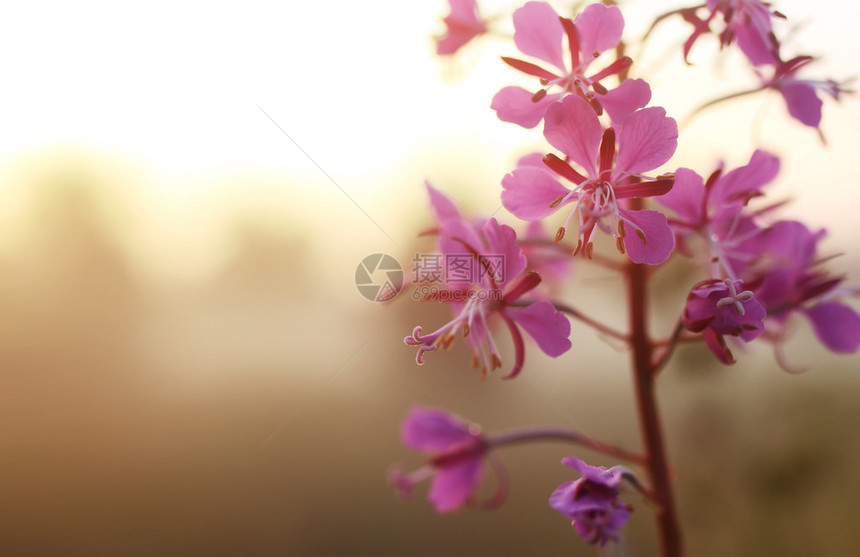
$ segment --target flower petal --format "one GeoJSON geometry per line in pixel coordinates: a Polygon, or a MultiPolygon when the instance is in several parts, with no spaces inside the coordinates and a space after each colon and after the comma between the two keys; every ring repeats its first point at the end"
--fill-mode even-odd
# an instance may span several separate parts
{"type": "Polygon", "coordinates": [[[574,95],[568,95],[559,103],[554,104],[548,108],[545,117],[544,134],[549,143],[561,151],[577,164],[585,170],[589,177],[596,177],[596,163],[599,147],[603,134],[603,129],[593,108],[583,99],[574,95]]]}
{"type": "Polygon", "coordinates": [[[431,206],[436,216],[437,222],[441,223],[449,219],[460,219],[460,213],[452,201],[444,194],[432,186],[429,182],[425,182],[429,197],[431,206]]]}
{"type": "Polygon", "coordinates": [[[471,498],[483,476],[483,463],[480,453],[474,457],[469,458],[455,464],[445,466],[439,469],[431,484],[428,498],[439,513],[452,512],[460,508],[471,498]]]}
{"type": "Polygon", "coordinates": [[[691,224],[700,224],[704,217],[702,213],[705,191],[703,178],[693,171],[686,168],[679,168],[675,173],[675,179],[673,187],[667,194],[653,198],[660,204],[674,211],[681,220],[691,224]]]}
{"type": "Polygon", "coordinates": [[[560,196],[565,196],[571,192],[558,182],[549,171],[544,168],[527,166],[518,168],[503,178],[502,183],[504,190],[501,195],[502,202],[506,209],[519,218],[526,220],[536,220],[541,219],[556,211],[558,207],[550,207],[550,204],[560,196]]]}
{"type": "Polygon", "coordinates": [[[669,256],[674,248],[675,242],[674,235],[668,225],[667,218],[664,214],[653,210],[643,210],[639,211],[625,211],[621,213],[644,234],[644,240],[629,224],[623,241],[628,256],[634,263],[657,264],[664,262],[669,256]]]}
{"type": "Polygon", "coordinates": [[[491,218],[484,226],[483,231],[488,244],[487,249],[481,254],[488,258],[488,265],[501,264],[499,277],[494,274],[495,281],[498,286],[508,283],[519,277],[526,268],[527,262],[522,250],[518,245],[516,232],[510,226],[498,223],[495,218],[491,218]]]}
{"type": "Polygon", "coordinates": [[[750,196],[759,194],[764,186],[773,180],[779,172],[780,166],[779,158],[763,150],[756,150],[747,165],[733,169],[718,180],[714,187],[709,202],[718,209],[727,204],[736,204],[745,203],[750,196]]]}
{"type": "Polygon", "coordinates": [[[618,146],[617,169],[633,173],[642,173],[655,169],[668,161],[674,153],[677,146],[678,130],[675,120],[666,116],[665,110],[660,107],[650,107],[635,112],[625,120],[619,135],[618,146]]]}
{"type": "Polygon", "coordinates": [[[509,308],[504,311],[536,341],[543,352],[552,357],[557,357],[569,350],[572,345],[569,339],[571,331],[570,323],[563,313],[559,311],[548,301],[540,301],[523,308],[509,308]]]}
{"type": "Polygon", "coordinates": [[[586,62],[592,58],[595,52],[599,53],[616,47],[621,39],[624,26],[624,21],[620,9],[616,6],[608,6],[598,3],[587,6],[574,20],[580,40],[581,59],[586,62]]]}
{"type": "Polygon", "coordinates": [[[780,86],[780,91],[786,102],[790,115],[804,124],[811,127],[818,127],[821,119],[821,110],[823,103],[817,96],[814,86],[808,83],[801,81],[792,81],[780,86]]]}
{"type": "Polygon", "coordinates": [[[414,406],[401,424],[401,438],[404,444],[415,450],[424,451],[441,451],[475,438],[469,429],[469,424],[442,410],[425,408],[418,406],[414,406]]]}
{"type": "Polygon", "coordinates": [[[649,85],[643,79],[627,79],[614,89],[610,90],[604,95],[597,97],[600,103],[604,109],[609,115],[613,124],[620,124],[636,110],[645,107],[651,99],[651,90],[649,85]]]}
{"type": "Polygon", "coordinates": [[[804,311],[812,324],[817,337],[826,347],[835,352],[844,353],[855,353],[860,347],[860,316],[851,308],[843,304],[833,301],[826,301],[804,311]]]}
{"type": "Polygon", "coordinates": [[[496,111],[498,118],[503,121],[517,124],[528,129],[534,128],[543,119],[548,107],[560,98],[561,94],[547,95],[537,102],[531,101],[534,94],[520,87],[511,86],[501,89],[494,97],[490,107],[496,111]]]}
{"type": "Polygon", "coordinates": [[[560,69],[564,69],[564,61],[562,43],[564,32],[557,13],[550,5],[543,2],[529,2],[514,12],[513,19],[515,29],[514,38],[515,43],[521,52],[553,64],[560,69]]]}

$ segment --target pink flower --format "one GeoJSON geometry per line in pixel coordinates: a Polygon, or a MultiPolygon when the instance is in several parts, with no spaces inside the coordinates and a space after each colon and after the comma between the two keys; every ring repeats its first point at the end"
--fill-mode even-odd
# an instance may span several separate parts
{"type": "Polygon", "coordinates": [[[437,55],[453,55],[462,47],[474,38],[487,32],[486,22],[479,15],[476,0],[449,0],[451,13],[443,19],[446,26],[446,33],[442,36],[437,38],[437,55]]]}
{"type": "Polygon", "coordinates": [[[683,251],[689,251],[688,244],[691,236],[698,236],[705,242],[712,268],[711,276],[738,278],[748,256],[738,250],[738,246],[761,231],[751,218],[753,213],[746,208],[750,200],[763,195],[763,188],[773,180],[779,171],[780,163],[778,158],[762,150],[755,150],[748,164],[725,173],[721,165],[709,177],[707,181],[690,169],[680,167],[675,174],[675,181],[671,191],[654,199],[675,212],[676,217],[669,220],[683,251]]]}
{"type": "Polygon", "coordinates": [[[619,498],[622,480],[633,476],[630,471],[620,465],[609,469],[591,466],[573,457],[562,459],[562,463],[578,471],[582,475],[578,480],[567,482],[559,486],[550,497],[550,506],[572,520],[572,525],[586,543],[603,545],[618,538],[618,532],[628,520],[632,507],[622,502],[619,498]]]}
{"type": "Polygon", "coordinates": [[[424,353],[450,346],[459,331],[473,350],[473,367],[482,369],[483,376],[502,365],[502,354],[491,332],[492,317],[499,317],[511,332],[515,352],[513,368],[505,378],[514,378],[522,369],[525,358],[525,349],[521,329],[534,339],[542,351],[552,357],[557,357],[570,349],[570,324],[566,317],[548,301],[539,301],[525,304],[519,299],[540,284],[542,278],[535,272],[526,270],[528,265],[522,249],[518,245],[515,231],[511,227],[498,223],[494,218],[487,221],[469,222],[462,219],[453,204],[438,191],[430,188],[432,205],[438,216],[445,219],[439,229],[439,248],[444,261],[459,260],[472,266],[472,274],[460,277],[450,274],[443,289],[438,291],[432,300],[449,302],[456,313],[453,319],[432,333],[425,335],[419,325],[403,341],[408,345],[417,347],[416,361],[419,365],[424,363],[424,353]]]}
{"type": "Polygon", "coordinates": [[[779,46],[772,32],[772,18],[785,18],[779,11],[772,10],[769,3],[758,0],[707,0],[706,5],[680,9],[663,15],[654,24],[674,14],[680,14],[684,20],[693,25],[694,30],[690,37],[685,41],[683,53],[685,62],[692,47],[700,36],[712,33],[718,35],[721,49],[735,42],[752,64],[757,66],[770,63],[773,53],[779,46]],[[721,30],[714,32],[710,26],[719,14],[724,24],[721,30]],[[708,15],[703,20],[697,13],[702,6],[708,10],[708,15]]]}
{"type": "Polygon", "coordinates": [[[817,128],[820,123],[822,115],[821,111],[823,103],[818,94],[819,90],[838,100],[840,94],[847,91],[843,85],[831,79],[825,80],[818,80],[800,79],[797,75],[802,68],[815,60],[810,56],[798,56],[788,61],[782,61],[777,57],[772,59],[773,75],[768,78],[762,77],[763,87],[776,90],[782,95],[786,103],[789,114],[794,118],[807,126],[817,128]]]}
{"type": "Polygon", "coordinates": [[[674,237],[663,214],[652,210],[629,210],[624,200],[665,194],[671,189],[674,179],[670,174],[651,179],[641,175],[660,166],[670,159],[677,145],[677,125],[661,108],[655,107],[638,110],[626,118],[618,136],[617,153],[614,128],[604,130],[590,105],[584,99],[570,95],[547,110],[544,134],[549,143],[561,151],[579,170],[555,155],[549,154],[543,158],[544,166],[522,165],[504,178],[502,200],[504,206],[516,216],[528,220],[542,219],[570,202],[576,205],[556,237],[560,240],[574,215],[579,215],[579,238],[575,254],[581,251],[589,258],[593,251],[592,238],[596,227],[615,236],[617,248],[635,263],[659,264],[666,260],[674,247],[674,237]],[[561,175],[576,186],[569,190],[557,180],[555,175],[561,175]]]}
{"type": "Polygon", "coordinates": [[[693,332],[702,332],[706,344],[722,363],[731,364],[735,361],[723,337],[727,335],[738,337],[747,343],[759,336],[764,330],[763,320],[766,315],[764,307],[755,299],[752,291],[743,290],[743,281],[735,279],[710,279],[695,285],[689,294],[682,318],[685,328],[693,332]]]}
{"type": "MultiPolygon", "coordinates": [[[[471,500],[484,475],[484,461],[488,453],[488,446],[477,425],[468,423],[442,410],[422,408],[415,406],[401,424],[401,439],[408,448],[430,454],[430,459],[426,465],[408,474],[395,467],[389,475],[389,482],[402,498],[411,498],[414,486],[426,479],[432,478],[428,498],[439,513],[448,513],[459,509],[471,500]]],[[[505,491],[501,488],[494,503],[502,503],[505,491]]]]}
{"type": "Polygon", "coordinates": [[[521,52],[548,64],[551,69],[529,62],[513,58],[503,57],[505,62],[516,69],[539,79],[543,88],[534,93],[519,87],[505,87],[496,94],[491,105],[501,120],[532,128],[540,122],[549,106],[566,94],[574,93],[583,97],[601,114],[604,103],[613,120],[623,116],[622,111],[631,111],[646,105],[650,99],[650,88],[643,80],[629,80],[620,90],[607,97],[607,88],[600,83],[602,79],[620,73],[630,66],[631,58],[624,56],[603,69],[586,75],[592,62],[604,52],[615,48],[620,41],[624,25],[624,20],[618,7],[599,4],[588,5],[574,20],[559,17],[552,7],[542,2],[528,2],[513,14],[515,28],[514,41],[521,52]],[[562,43],[567,36],[567,61],[562,43]]]}
{"type": "Polygon", "coordinates": [[[793,314],[799,313],[809,320],[818,339],[830,350],[840,353],[852,353],[860,349],[860,316],[850,307],[836,300],[844,277],[834,277],[822,269],[817,252],[817,245],[824,235],[824,231],[812,232],[802,223],[794,221],[779,221],[758,236],[749,240],[742,247],[749,255],[750,264],[744,271],[744,275],[748,280],[760,283],[755,289],[756,298],[768,309],[768,324],[777,339],[783,338],[786,323],[793,314]]]}

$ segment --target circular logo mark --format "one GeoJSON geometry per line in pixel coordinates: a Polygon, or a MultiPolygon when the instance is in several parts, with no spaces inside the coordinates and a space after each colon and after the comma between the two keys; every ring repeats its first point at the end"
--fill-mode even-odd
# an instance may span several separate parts
{"type": "Polygon", "coordinates": [[[386,302],[396,297],[402,288],[404,279],[404,272],[396,259],[386,254],[378,253],[364,257],[355,270],[355,283],[361,295],[370,301],[379,302],[386,302]]]}

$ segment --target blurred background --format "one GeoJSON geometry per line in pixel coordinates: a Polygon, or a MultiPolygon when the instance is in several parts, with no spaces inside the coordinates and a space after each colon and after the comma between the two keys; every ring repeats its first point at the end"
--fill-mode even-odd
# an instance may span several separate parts
{"type": "MultiPolygon", "coordinates": [[[[579,453],[597,464],[615,464],[561,445],[512,448],[503,455],[514,484],[508,504],[493,513],[474,510],[438,517],[422,497],[404,504],[385,485],[391,464],[418,467],[423,461],[398,443],[399,422],[413,403],[447,408],[494,431],[530,425],[570,426],[635,450],[639,445],[626,356],[621,348],[574,322],[574,351],[556,362],[532,349],[525,371],[516,381],[478,380],[461,345],[419,367],[401,340],[418,322],[429,329],[448,320],[448,308],[417,304],[406,294],[385,305],[366,301],[354,286],[354,270],[365,254],[390,253],[404,265],[433,244],[416,236],[431,224],[423,184],[428,179],[475,215],[497,212],[500,179],[521,155],[543,147],[540,132],[500,123],[488,108],[493,92],[520,79],[496,57],[516,53],[511,43],[488,37],[446,61],[434,57],[432,36],[443,31],[444,1],[319,4],[152,2],[140,9],[109,2],[34,2],[6,8],[0,27],[0,73],[5,79],[0,110],[0,547],[6,555],[501,555],[523,552],[545,555],[596,555],[545,502],[550,491],[571,477],[559,458],[579,453]]],[[[824,351],[804,322],[797,322],[786,354],[809,372],[795,376],[777,369],[769,346],[754,346],[726,369],[698,346],[684,347],[662,377],[660,395],[689,555],[854,555],[858,541],[860,359],[824,351]]],[[[855,173],[860,103],[824,101],[824,147],[815,132],[789,120],[779,96],[763,94],[708,111],[682,128],[680,147],[673,162],[706,173],[722,158],[731,166],[743,165],[756,145],[784,156],[782,171],[769,196],[793,201],[782,215],[830,230],[823,252],[846,254],[829,263],[833,272],[858,277],[855,173]]],[[[651,80],[654,100],[680,119],[698,103],[755,83],[731,53],[717,61],[711,39],[696,45],[690,70],[679,59],[686,26],[667,22],[637,58],[638,74],[651,80]]],[[[856,5],[832,0],[816,3],[778,2],[793,51],[824,56],[809,76],[845,78],[857,75],[856,5]]],[[[615,301],[620,280],[601,271],[577,269],[569,300],[621,325],[626,317],[615,301]]],[[[696,274],[679,264],[657,275],[655,331],[668,331],[696,274]]],[[[627,495],[637,510],[617,555],[654,555],[651,513],[644,501],[627,495]]],[[[654,16],[680,3],[631,1],[624,3],[628,38],[640,37],[654,16]]],[[[484,14],[506,16],[518,4],[483,2],[484,14]]]]}

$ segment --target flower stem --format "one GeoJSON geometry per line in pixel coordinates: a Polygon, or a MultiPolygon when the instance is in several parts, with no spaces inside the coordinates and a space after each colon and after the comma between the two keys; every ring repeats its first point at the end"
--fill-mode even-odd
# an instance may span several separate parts
{"type": "Polygon", "coordinates": [[[557,428],[535,428],[533,429],[517,430],[496,435],[487,438],[487,444],[492,447],[496,447],[527,442],[550,441],[559,441],[573,443],[602,454],[637,464],[645,464],[645,456],[594,439],[577,431],[557,428]]]}
{"type": "Polygon", "coordinates": [[[647,270],[644,265],[629,263],[627,267],[627,281],[630,309],[630,324],[634,381],[640,426],[645,447],[645,464],[650,477],[651,487],[657,503],[656,517],[662,557],[681,557],[682,553],[680,533],[673,497],[668,465],[655,394],[655,367],[652,363],[652,354],[653,346],[648,336],[647,323],[647,270]]]}

